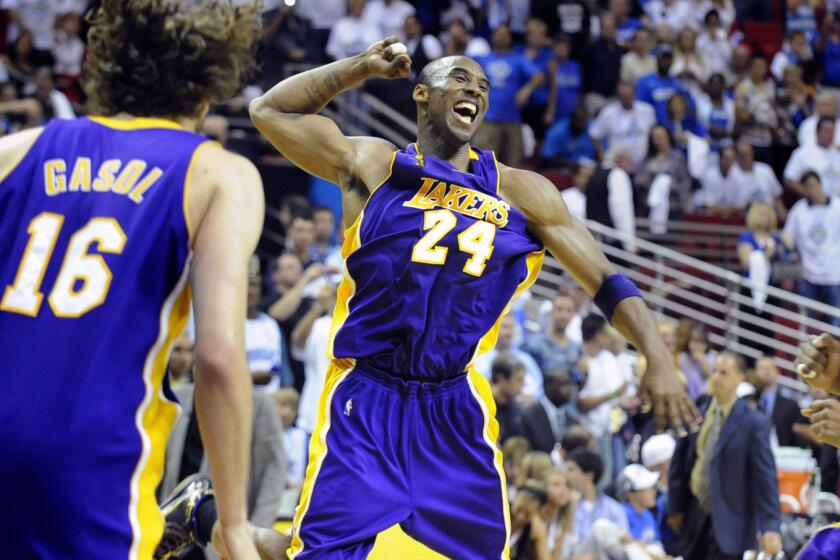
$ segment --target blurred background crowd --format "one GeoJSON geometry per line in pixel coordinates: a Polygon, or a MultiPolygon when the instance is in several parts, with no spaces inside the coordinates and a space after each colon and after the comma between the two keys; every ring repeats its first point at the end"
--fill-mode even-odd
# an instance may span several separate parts
{"type": "MultiPolygon", "coordinates": [[[[821,394],[798,389],[779,366],[786,357],[771,343],[775,287],[836,308],[840,298],[840,0],[266,0],[260,50],[261,68],[237,97],[217,107],[203,124],[202,133],[257,161],[267,187],[267,227],[251,265],[246,340],[256,402],[249,503],[252,521],[263,526],[291,516],[304,475],[310,438],[327,367],[326,349],[341,267],[342,218],[338,189],[292,167],[256,134],[247,117],[247,103],[287,75],[358,53],[385,36],[399,35],[413,58],[415,75],[429,61],[448,55],[468,55],[480,62],[491,82],[490,109],[473,145],[496,151],[501,163],[538,170],[558,185],[572,214],[619,232],[609,243],[624,256],[616,262],[633,270],[636,256],[649,255],[651,240],[721,266],[754,283],[741,294],[746,300],[736,350],[720,341],[733,338],[692,312],[692,305],[660,309],[659,328],[686,388],[708,414],[700,433],[687,438],[658,434],[636,393],[646,365],[596,311],[590,298],[567,276],[548,277],[539,293],[524,293],[501,322],[497,347],[474,364],[492,383],[510,489],[514,558],[730,558],[780,533],[789,554],[802,544],[814,516],[824,521],[840,514],[838,451],[817,442],[800,410],[821,394]],[[759,543],[743,540],[750,531],[759,543]]],[[[1,0],[0,5],[0,134],[86,114],[82,72],[85,50],[87,0],[1,0]]],[[[412,81],[372,81],[344,95],[326,110],[349,133],[412,139],[412,81]]],[[[189,332],[176,342],[170,365],[171,383],[184,408],[169,445],[162,495],[187,475],[208,469],[192,403],[192,340],[189,332]]],[[[825,323],[840,327],[840,320],[826,311],[825,323]]]]}

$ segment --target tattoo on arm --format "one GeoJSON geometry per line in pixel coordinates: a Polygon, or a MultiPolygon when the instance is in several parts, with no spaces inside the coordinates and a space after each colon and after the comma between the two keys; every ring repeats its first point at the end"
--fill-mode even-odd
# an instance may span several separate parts
{"type": "Polygon", "coordinates": [[[307,104],[304,112],[309,113],[318,113],[331,99],[344,90],[344,81],[339,70],[332,70],[322,77],[316,76],[308,83],[304,87],[303,92],[306,97],[307,104]]]}

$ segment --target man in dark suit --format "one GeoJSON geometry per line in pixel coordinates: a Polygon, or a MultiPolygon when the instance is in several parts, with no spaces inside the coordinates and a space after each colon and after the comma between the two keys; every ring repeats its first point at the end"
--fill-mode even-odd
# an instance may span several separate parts
{"type": "Polygon", "coordinates": [[[757,385],[760,394],[757,407],[770,418],[780,446],[790,446],[809,447],[808,442],[794,431],[797,424],[807,428],[807,420],[802,415],[796,402],[780,394],[778,381],[779,372],[771,356],[763,356],[756,361],[755,370],[757,385]]]}
{"type": "Polygon", "coordinates": [[[523,423],[524,435],[531,444],[532,449],[550,453],[557,443],[561,441],[569,426],[580,424],[580,418],[574,406],[573,397],[575,386],[571,375],[567,369],[560,367],[549,367],[543,373],[543,384],[544,394],[539,400],[524,411],[523,416],[523,423]]]}
{"type": "Polygon", "coordinates": [[[771,556],[781,550],[779,493],[775,464],[770,445],[770,424],[764,415],[750,407],[736,396],[736,388],[744,378],[744,364],[742,356],[725,350],[717,359],[710,380],[712,400],[703,410],[704,420],[700,431],[680,440],[674,455],[669,475],[669,492],[668,503],[669,523],[679,536],[673,553],[682,555],[688,560],[739,560],[746,550],[758,548],[771,556]]]}

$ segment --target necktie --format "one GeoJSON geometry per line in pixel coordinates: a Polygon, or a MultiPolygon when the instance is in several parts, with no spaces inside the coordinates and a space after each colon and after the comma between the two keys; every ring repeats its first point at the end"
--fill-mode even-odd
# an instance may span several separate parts
{"type": "Polygon", "coordinates": [[[711,427],[704,445],[704,454],[701,481],[700,494],[697,498],[702,509],[706,512],[711,512],[711,479],[710,475],[711,469],[710,463],[719,437],[722,424],[722,410],[718,405],[715,410],[711,427]]]}

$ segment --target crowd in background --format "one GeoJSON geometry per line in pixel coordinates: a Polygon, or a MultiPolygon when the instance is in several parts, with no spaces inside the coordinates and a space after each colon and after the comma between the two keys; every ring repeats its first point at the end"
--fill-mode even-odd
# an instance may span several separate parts
{"type": "MultiPolygon", "coordinates": [[[[265,2],[260,72],[242,94],[246,101],[294,70],[355,54],[386,35],[400,36],[413,58],[415,71],[439,56],[463,54],[477,58],[491,82],[490,109],[474,145],[496,150],[502,163],[567,175],[571,186],[562,193],[571,212],[634,234],[638,217],[648,217],[653,227],[698,211],[745,219],[737,253],[745,273],[840,307],[840,112],[840,3],[835,0],[415,0],[289,0],[265,2]],[[763,38],[777,33],[777,49],[763,38]]],[[[836,494],[839,471],[836,450],[816,444],[797,403],[784,391],[771,355],[749,364],[733,352],[713,352],[703,327],[688,320],[661,319],[659,326],[683,383],[706,416],[705,429],[687,439],[657,434],[636,393],[647,366],[595,310],[591,299],[569,280],[533,321],[525,321],[525,295],[501,321],[497,347],[474,364],[493,386],[511,501],[513,558],[659,558],[673,556],[728,558],[745,549],[762,547],[781,531],[773,451],[781,446],[811,449],[820,462],[822,490],[836,494]],[[735,433],[734,423],[755,427],[735,433]],[[744,541],[749,532],[761,542],[744,541]]],[[[342,262],[340,251],[342,225],[333,210],[294,194],[284,199],[280,214],[284,236],[283,253],[252,261],[248,299],[247,354],[255,386],[255,416],[249,503],[252,521],[264,525],[292,513],[303,480],[320,392],[327,367],[326,349],[342,262]]],[[[85,113],[82,77],[85,0],[1,0],[0,11],[0,128],[6,133],[85,113]]],[[[192,343],[189,333],[176,342],[170,366],[171,383],[185,408],[169,447],[162,494],[184,477],[207,468],[191,398],[192,343]]],[[[373,90],[409,116],[413,111],[406,89],[395,86],[373,90]]],[[[224,117],[210,117],[202,132],[224,143],[229,128],[224,117]]]]}

